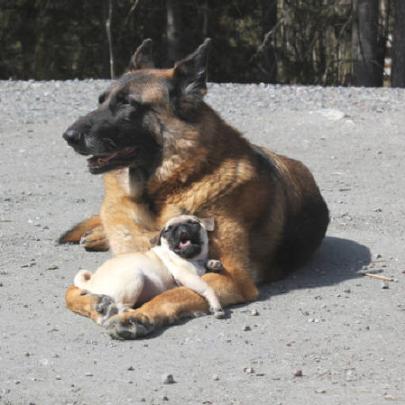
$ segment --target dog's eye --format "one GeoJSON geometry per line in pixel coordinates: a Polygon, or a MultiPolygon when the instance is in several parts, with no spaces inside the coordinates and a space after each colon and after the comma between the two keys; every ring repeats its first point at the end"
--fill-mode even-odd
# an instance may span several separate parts
{"type": "Polygon", "coordinates": [[[119,93],[118,95],[117,93],[117,102],[122,105],[129,105],[137,110],[141,108],[142,106],[141,102],[138,100],[132,95],[123,93],[119,93]]]}
{"type": "Polygon", "coordinates": [[[164,233],[166,233],[172,230],[173,226],[171,225],[167,227],[164,231],[164,233]]]}

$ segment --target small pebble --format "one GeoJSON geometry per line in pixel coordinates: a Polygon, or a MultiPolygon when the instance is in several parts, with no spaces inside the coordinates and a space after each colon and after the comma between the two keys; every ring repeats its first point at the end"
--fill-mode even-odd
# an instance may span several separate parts
{"type": "Polygon", "coordinates": [[[162,383],[165,384],[171,384],[175,383],[175,382],[174,378],[172,374],[164,374],[162,377],[162,383]]]}
{"type": "Polygon", "coordinates": [[[86,372],[85,375],[87,377],[92,377],[93,375],[94,374],[90,372],[86,372]]]}
{"type": "Polygon", "coordinates": [[[246,324],[243,328],[243,331],[251,331],[251,327],[247,325],[246,324]]]}
{"type": "Polygon", "coordinates": [[[381,289],[389,289],[389,283],[387,281],[383,281],[381,284],[381,289]]]}
{"type": "Polygon", "coordinates": [[[60,268],[56,265],[52,265],[48,267],[47,270],[55,270],[60,268]]]}
{"type": "Polygon", "coordinates": [[[169,401],[169,398],[165,395],[163,395],[162,398],[163,401],[169,401]]]}
{"type": "Polygon", "coordinates": [[[326,393],[326,390],[324,389],[316,389],[315,392],[318,393],[322,394],[326,393]]]}
{"type": "Polygon", "coordinates": [[[394,401],[396,399],[393,395],[385,394],[384,397],[385,400],[389,400],[394,401]]]}
{"type": "Polygon", "coordinates": [[[215,373],[212,377],[213,381],[218,381],[219,380],[219,376],[216,374],[215,373]]]}
{"type": "Polygon", "coordinates": [[[250,315],[253,316],[258,316],[259,314],[259,313],[256,309],[252,309],[250,312],[250,315]]]}
{"type": "Polygon", "coordinates": [[[344,290],[344,293],[350,294],[351,293],[351,289],[349,288],[348,288],[344,290]]]}
{"type": "Polygon", "coordinates": [[[134,371],[134,367],[133,366],[129,366],[127,370],[130,371],[134,371]]]}
{"type": "Polygon", "coordinates": [[[242,370],[247,374],[254,374],[255,372],[255,370],[253,368],[249,367],[245,368],[242,370]]]}
{"type": "Polygon", "coordinates": [[[293,377],[302,377],[303,375],[303,373],[301,369],[299,369],[295,371],[293,375],[295,376],[293,377]]]}

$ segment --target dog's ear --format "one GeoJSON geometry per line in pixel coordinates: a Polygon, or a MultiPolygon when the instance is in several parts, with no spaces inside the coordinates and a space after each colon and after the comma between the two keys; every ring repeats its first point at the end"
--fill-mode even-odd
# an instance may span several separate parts
{"type": "Polygon", "coordinates": [[[140,46],[135,51],[131,58],[128,70],[133,71],[141,69],[153,68],[155,67],[153,59],[152,50],[153,52],[152,45],[152,40],[149,38],[144,40],[140,46]]]}
{"type": "Polygon", "coordinates": [[[175,95],[180,106],[184,108],[188,106],[192,106],[198,104],[203,98],[207,91],[207,71],[208,51],[211,40],[208,38],[195,51],[184,59],[176,63],[174,67],[173,75],[175,95]]]}
{"type": "Polygon", "coordinates": [[[215,222],[214,218],[210,217],[211,218],[204,218],[200,219],[201,222],[204,226],[207,231],[210,232],[214,231],[215,227],[215,222]]]}

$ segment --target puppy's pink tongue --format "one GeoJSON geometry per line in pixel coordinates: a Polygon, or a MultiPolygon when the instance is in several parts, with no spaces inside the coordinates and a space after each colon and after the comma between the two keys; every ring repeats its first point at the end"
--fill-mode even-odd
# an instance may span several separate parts
{"type": "Polygon", "coordinates": [[[180,241],[179,246],[182,249],[188,247],[191,243],[191,241],[189,240],[185,240],[187,241],[180,241]]]}

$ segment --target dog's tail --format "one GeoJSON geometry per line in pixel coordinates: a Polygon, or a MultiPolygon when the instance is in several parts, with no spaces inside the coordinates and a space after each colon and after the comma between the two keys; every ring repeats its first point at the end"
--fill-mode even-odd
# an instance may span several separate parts
{"type": "Polygon", "coordinates": [[[98,226],[101,226],[101,219],[99,215],[95,215],[77,224],[60,236],[58,240],[58,244],[66,244],[68,243],[77,244],[81,241],[82,236],[89,232],[98,226]]]}
{"type": "Polygon", "coordinates": [[[74,285],[79,288],[83,290],[86,290],[86,285],[87,283],[91,278],[93,274],[89,271],[85,270],[80,270],[76,275],[74,278],[74,285]]]}

